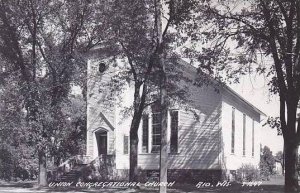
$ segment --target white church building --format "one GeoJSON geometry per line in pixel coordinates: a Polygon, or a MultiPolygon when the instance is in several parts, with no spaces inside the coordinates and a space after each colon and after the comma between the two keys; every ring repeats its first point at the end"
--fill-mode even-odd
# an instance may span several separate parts
{"type": "MultiPolygon", "coordinates": [[[[168,165],[169,177],[181,180],[195,178],[199,179],[218,178],[225,174],[233,173],[244,164],[250,164],[258,167],[260,159],[260,145],[261,121],[265,115],[264,113],[244,99],[238,94],[230,88],[226,86],[219,87],[217,92],[215,87],[209,85],[197,86],[189,82],[184,82],[189,88],[189,99],[186,105],[189,106],[188,110],[177,105],[170,106],[168,116],[168,128],[169,148],[168,165]]],[[[109,82],[115,71],[114,67],[100,58],[95,57],[88,60],[87,105],[87,155],[93,160],[102,155],[114,157],[116,170],[129,170],[129,131],[131,120],[131,116],[125,117],[120,114],[124,109],[133,103],[133,89],[129,83],[121,94],[122,102],[120,106],[118,102],[108,103],[107,98],[112,95],[104,88],[102,83],[109,82]],[[104,70],[99,73],[99,65],[103,65],[104,70]]],[[[138,151],[138,167],[145,171],[155,171],[159,169],[160,130],[157,126],[159,118],[155,108],[150,109],[143,115],[138,134],[139,138],[138,151]]],[[[195,80],[198,75],[195,68],[190,65],[184,65],[183,71],[183,75],[195,80]]]]}

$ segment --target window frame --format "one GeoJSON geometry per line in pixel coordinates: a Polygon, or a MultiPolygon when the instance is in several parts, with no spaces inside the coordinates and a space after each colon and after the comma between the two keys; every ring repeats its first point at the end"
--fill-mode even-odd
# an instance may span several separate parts
{"type": "Polygon", "coordinates": [[[128,135],[124,135],[123,138],[123,153],[124,155],[128,155],[129,153],[129,136],[128,135]],[[127,142],[126,140],[127,138],[127,142]]]}
{"type": "Polygon", "coordinates": [[[235,113],[236,115],[235,110],[236,110],[235,107],[232,107],[231,120],[231,154],[235,154],[235,128],[236,124],[235,126],[236,123],[235,118],[235,113]]]}
{"type": "Polygon", "coordinates": [[[148,114],[144,114],[142,118],[142,146],[141,153],[149,153],[149,142],[150,144],[149,139],[149,116],[148,114]],[[146,125],[146,130],[145,128],[146,125]],[[148,121],[145,121],[146,120],[148,121]]]}
{"type": "Polygon", "coordinates": [[[179,150],[179,110],[170,110],[170,154],[177,154],[179,150]],[[175,129],[176,133],[175,131],[175,137],[174,135],[174,131],[172,126],[173,121],[173,117],[172,114],[174,113],[178,114],[175,116],[177,116],[175,129]],[[172,143],[174,139],[175,140],[173,145],[177,145],[175,147],[175,151],[173,147],[172,148],[172,143]],[[172,138],[173,137],[175,138],[172,138]]]}
{"type": "Polygon", "coordinates": [[[158,153],[160,152],[161,138],[161,122],[160,118],[161,112],[152,112],[152,118],[151,129],[152,131],[151,136],[152,140],[151,138],[152,143],[151,148],[151,153],[158,153]],[[157,120],[155,116],[159,117],[157,118],[157,120]],[[155,128],[157,129],[154,129],[155,128]]]}
{"type": "Polygon", "coordinates": [[[246,157],[246,115],[247,114],[243,113],[243,153],[242,151],[244,157],[245,155],[246,157]]]}
{"type": "Polygon", "coordinates": [[[255,122],[253,118],[252,120],[252,157],[254,157],[255,153],[255,122]]]}

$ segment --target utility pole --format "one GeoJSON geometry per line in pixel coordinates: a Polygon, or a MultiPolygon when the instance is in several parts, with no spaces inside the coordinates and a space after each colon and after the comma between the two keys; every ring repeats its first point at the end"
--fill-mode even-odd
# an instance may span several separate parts
{"type": "Polygon", "coordinates": [[[167,80],[166,76],[164,59],[163,50],[163,43],[162,20],[162,5],[161,0],[157,0],[155,1],[156,5],[156,9],[157,37],[157,43],[159,47],[158,52],[158,58],[160,69],[160,95],[161,117],[161,133],[160,154],[160,183],[161,185],[159,191],[161,193],[166,193],[167,191],[167,178],[168,156],[168,148],[167,129],[167,103],[167,95],[166,84],[167,80]]]}

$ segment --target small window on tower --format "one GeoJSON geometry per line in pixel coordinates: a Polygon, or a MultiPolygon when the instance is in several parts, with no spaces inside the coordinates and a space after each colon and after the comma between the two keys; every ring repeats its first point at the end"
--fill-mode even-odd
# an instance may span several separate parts
{"type": "Polygon", "coordinates": [[[99,65],[99,72],[102,73],[106,70],[107,67],[105,63],[101,62],[99,65]]]}

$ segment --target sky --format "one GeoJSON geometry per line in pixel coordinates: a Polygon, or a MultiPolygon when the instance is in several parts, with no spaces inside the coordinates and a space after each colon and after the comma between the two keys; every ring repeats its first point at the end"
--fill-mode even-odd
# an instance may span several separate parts
{"type": "MultiPolygon", "coordinates": [[[[268,116],[272,116],[276,117],[279,116],[279,96],[270,96],[268,89],[267,82],[263,76],[247,75],[241,77],[239,84],[227,85],[239,94],[245,99],[263,112],[268,116]]],[[[277,130],[273,129],[266,125],[261,128],[261,142],[262,146],[267,146],[270,148],[274,156],[278,151],[282,151],[283,145],[283,140],[282,136],[277,136],[277,130]]],[[[265,117],[262,121],[263,124],[266,119],[265,117]]]]}
{"type": "MultiPolygon", "coordinates": [[[[267,116],[271,116],[278,117],[279,115],[279,96],[270,96],[268,89],[267,82],[262,75],[258,76],[259,75],[246,75],[240,78],[240,84],[227,85],[239,94],[245,99],[259,109],[264,112],[267,116]]],[[[262,127],[262,131],[261,142],[262,146],[268,146],[275,155],[277,151],[282,151],[283,147],[283,137],[277,135],[277,129],[272,129],[267,125],[262,127]]],[[[164,28],[167,22],[163,19],[163,26],[164,28]]],[[[237,4],[235,7],[237,9],[239,8],[237,4]]],[[[238,4],[245,7],[244,4],[238,4]]],[[[232,48],[235,49],[234,43],[232,48]]],[[[189,42],[185,45],[188,46],[189,42]]],[[[164,9],[168,9],[165,6],[164,9]]],[[[263,121],[265,121],[266,117],[263,121]]]]}

